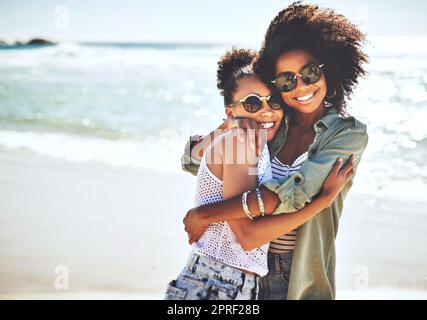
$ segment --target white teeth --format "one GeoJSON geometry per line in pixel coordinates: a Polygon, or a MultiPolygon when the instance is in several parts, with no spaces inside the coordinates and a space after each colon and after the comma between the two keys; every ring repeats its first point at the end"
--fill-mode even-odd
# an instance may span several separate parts
{"type": "Polygon", "coordinates": [[[274,126],[274,122],[260,122],[261,127],[266,128],[264,129],[272,128],[274,126]]]}
{"type": "Polygon", "coordinates": [[[314,94],[315,93],[312,93],[304,96],[298,97],[297,96],[296,100],[301,101],[303,102],[308,100],[312,98],[314,94]]]}

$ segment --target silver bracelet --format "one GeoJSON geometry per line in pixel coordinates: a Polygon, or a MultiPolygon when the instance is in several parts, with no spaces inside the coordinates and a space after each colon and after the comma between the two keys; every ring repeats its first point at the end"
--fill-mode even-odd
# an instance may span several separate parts
{"type": "Polygon", "coordinates": [[[261,214],[261,216],[264,216],[265,214],[265,209],[264,204],[262,198],[261,192],[259,188],[257,186],[256,191],[258,202],[259,207],[261,214]]]}
{"type": "Polygon", "coordinates": [[[248,207],[247,202],[247,195],[252,191],[250,190],[245,192],[244,192],[242,196],[242,206],[245,213],[247,217],[251,220],[253,220],[256,216],[251,213],[248,207]]]}

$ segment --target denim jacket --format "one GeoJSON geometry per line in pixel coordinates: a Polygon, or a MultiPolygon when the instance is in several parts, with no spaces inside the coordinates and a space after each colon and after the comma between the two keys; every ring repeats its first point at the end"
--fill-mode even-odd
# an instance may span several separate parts
{"type": "MultiPolygon", "coordinates": [[[[320,191],[323,184],[338,157],[343,157],[346,161],[353,153],[355,157],[354,161],[356,169],[368,142],[368,137],[365,124],[352,117],[343,118],[333,109],[329,109],[325,115],[314,124],[315,138],[308,150],[308,158],[303,164],[299,171],[288,177],[266,181],[264,186],[278,195],[280,203],[273,214],[292,212],[302,208],[320,191]]],[[[295,247],[288,292],[288,299],[335,299],[335,240],[337,233],[339,221],[343,210],[343,202],[353,182],[351,179],[338,195],[333,204],[299,227],[295,247]]],[[[286,140],[289,117],[286,116],[274,138],[268,144],[271,158],[273,158],[283,146],[286,140]]],[[[190,146],[192,141],[200,136],[192,136],[187,143],[184,154],[181,159],[183,169],[197,175],[199,161],[190,157],[190,146]]]]}

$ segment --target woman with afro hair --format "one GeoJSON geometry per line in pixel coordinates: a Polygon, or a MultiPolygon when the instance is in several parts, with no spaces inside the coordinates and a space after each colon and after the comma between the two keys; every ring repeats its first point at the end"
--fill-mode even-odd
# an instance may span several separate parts
{"type": "MultiPolygon", "coordinates": [[[[218,203],[197,207],[189,210],[183,221],[191,243],[196,241],[210,223],[247,219],[247,211],[261,219],[267,219],[269,214],[280,214],[293,215],[293,222],[267,229],[262,236],[253,234],[250,223],[240,240],[251,243],[251,247],[257,247],[269,242],[268,263],[269,273],[261,278],[258,299],[335,299],[335,241],[345,198],[353,182],[352,178],[342,189],[331,205],[308,221],[298,218],[298,211],[316,198],[336,161],[352,162],[356,170],[368,141],[365,125],[347,113],[346,104],[361,76],[365,75],[363,64],[367,62],[367,55],[361,50],[365,38],[362,32],[345,17],[329,9],[320,8],[316,5],[295,2],[277,14],[269,26],[255,66],[263,81],[280,95],[285,106],[285,118],[274,138],[268,144],[273,172],[273,179],[266,181],[260,188],[264,210],[260,209],[259,201],[255,192],[245,193],[218,203]],[[261,216],[261,211],[265,211],[266,217],[261,216]]],[[[199,157],[203,154],[204,147],[202,141],[208,137],[193,136],[188,143],[182,159],[183,169],[194,174],[198,171],[199,157]]],[[[247,120],[231,123],[227,120],[221,127],[236,126],[258,130],[257,125],[247,120]]]]}

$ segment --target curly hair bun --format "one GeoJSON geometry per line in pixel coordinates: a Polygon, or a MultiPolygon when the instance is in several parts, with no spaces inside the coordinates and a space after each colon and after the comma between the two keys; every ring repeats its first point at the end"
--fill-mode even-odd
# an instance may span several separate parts
{"type": "Polygon", "coordinates": [[[227,51],[221,58],[218,63],[217,78],[217,86],[223,96],[225,91],[229,86],[230,82],[234,82],[238,80],[241,76],[241,74],[249,75],[248,73],[254,74],[253,73],[252,65],[257,55],[255,51],[248,49],[237,49],[233,47],[232,50],[227,51]]]}

